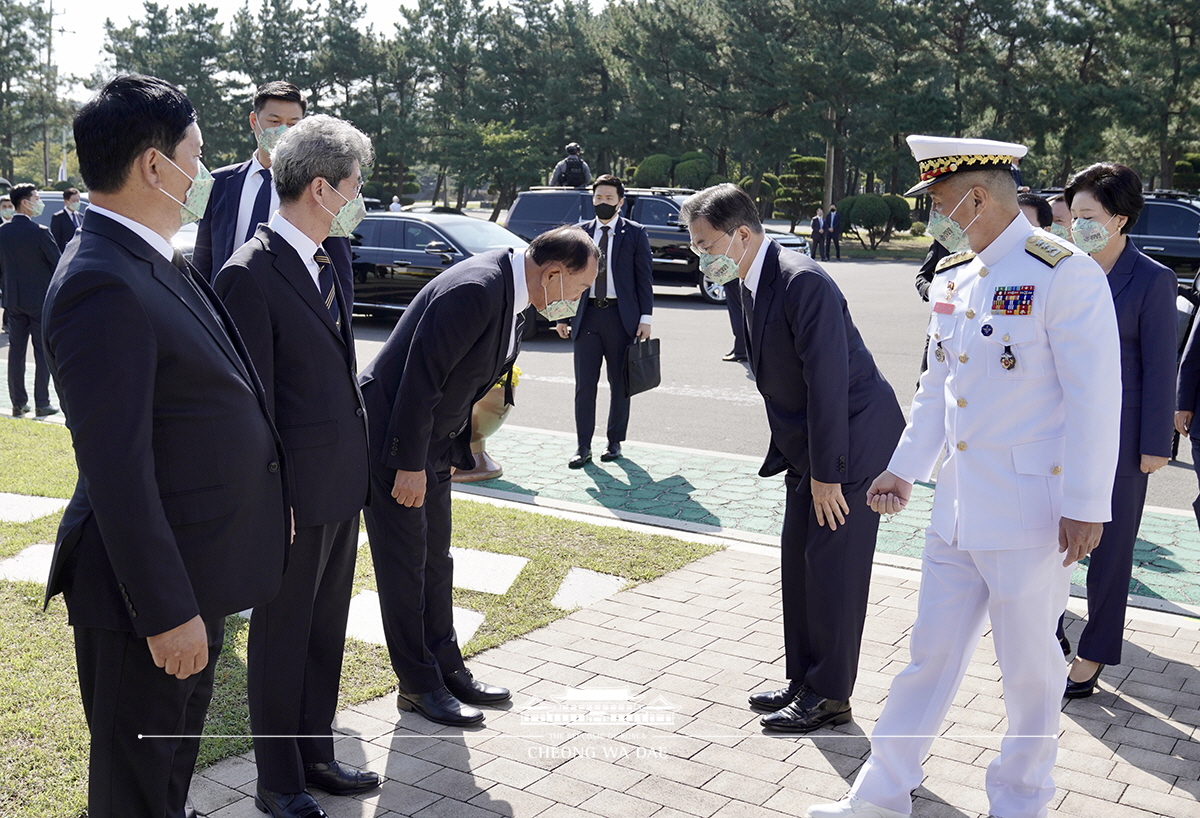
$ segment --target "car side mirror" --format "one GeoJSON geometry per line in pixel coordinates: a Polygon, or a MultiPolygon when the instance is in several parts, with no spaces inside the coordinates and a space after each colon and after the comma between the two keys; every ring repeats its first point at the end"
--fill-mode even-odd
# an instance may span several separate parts
{"type": "Polygon", "coordinates": [[[457,254],[455,250],[445,242],[437,241],[430,241],[423,250],[427,254],[439,256],[443,262],[447,264],[451,262],[453,256],[457,254]]]}

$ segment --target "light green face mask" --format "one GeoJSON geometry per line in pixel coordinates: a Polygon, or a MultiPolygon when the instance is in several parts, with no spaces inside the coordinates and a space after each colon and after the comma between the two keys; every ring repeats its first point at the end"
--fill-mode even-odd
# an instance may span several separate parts
{"type": "MultiPolygon", "coordinates": [[[[189,177],[193,181],[185,195],[185,200],[181,202],[161,188],[159,190],[181,206],[181,224],[185,225],[199,221],[204,215],[214,182],[214,178],[201,161],[197,161],[198,169],[194,177],[189,177]]],[[[186,172],[163,153],[164,158],[174,167],[186,176],[186,172]]]]}
{"type": "Polygon", "coordinates": [[[347,199],[333,186],[333,191],[346,200],[345,204],[341,206],[336,214],[321,205],[322,209],[334,216],[328,235],[332,237],[351,237],[354,229],[362,221],[366,214],[365,203],[361,193],[353,199],[347,199]]]}
{"type": "Polygon", "coordinates": [[[34,218],[41,216],[44,211],[45,204],[39,199],[31,203],[32,210],[31,217],[34,218]]]}
{"type": "Polygon", "coordinates": [[[265,153],[270,154],[284,133],[288,130],[289,126],[285,124],[269,128],[260,129],[256,132],[256,136],[258,145],[265,153]]]}
{"type": "Polygon", "coordinates": [[[11,220],[15,214],[15,210],[11,208],[0,208],[0,217],[6,221],[11,220]]]}

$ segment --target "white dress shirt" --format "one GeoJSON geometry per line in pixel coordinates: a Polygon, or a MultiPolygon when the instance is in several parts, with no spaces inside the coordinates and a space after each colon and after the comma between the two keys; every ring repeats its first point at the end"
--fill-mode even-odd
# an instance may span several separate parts
{"type": "MultiPolygon", "coordinates": [[[[245,239],[248,229],[255,201],[263,181],[258,172],[264,169],[256,154],[250,159],[250,167],[244,179],[239,205],[234,242],[235,247],[240,246],[245,239]]],[[[272,184],[268,215],[275,213],[280,204],[278,195],[272,184]]]]}
{"type": "Polygon", "coordinates": [[[320,294],[319,268],[313,257],[321,247],[316,244],[306,235],[276,211],[267,226],[295,249],[314,283],[320,294]]]}
{"type": "Polygon", "coordinates": [[[96,204],[91,204],[89,208],[97,213],[113,220],[129,229],[144,240],[167,260],[173,263],[175,250],[171,243],[161,235],[147,226],[141,223],[96,204]]]}
{"type": "MultiPolygon", "coordinates": [[[[611,251],[617,231],[622,219],[619,214],[606,224],[596,217],[596,226],[593,232],[593,239],[598,248],[601,247],[602,235],[602,227],[609,227],[609,250],[611,251]]],[[[606,269],[598,271],[597,283],[602,276],[607,279],[607,300],[614,301],[618,298],[612,275],[612,257],[611,252],[606,257],[606,269]]],[[[650,325],[652,321],[652,315],[640,315],[639,323],[650,325]]],[[[594,297],[596,287],[593,283],[592,292],[594,297]]]]}
{"type": "Polygon", "coordinates": [[[516,325],[518,317],[530,304],[528,289],[525,272],[525,251],[510,250],[510,255],[513,271],[514,297],[513,312],[509,343],[507,349],[506,357],[512,358],[516,343],[516,325]]]}

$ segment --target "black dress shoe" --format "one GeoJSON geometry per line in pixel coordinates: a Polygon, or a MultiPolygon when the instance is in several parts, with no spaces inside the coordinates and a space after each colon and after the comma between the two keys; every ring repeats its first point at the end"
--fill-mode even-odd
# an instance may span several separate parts
{"type": "Polygon", "coordinates": [[[763,727],[769,730],[783,732],[809,733],[827,725],[831,726],[849,722],[852,718],[850,701],[835,700],[822,697],[809,690],[782,709],[763,717],[760,722],[763,727]]]}
{"type": "Polygon", "coordinates": [[[1063,653],[1064,657],[1069,656],[1071,649],[1071,645],[1068,638],[1064,635],[1058,637],[1058,640],[1063,653]]]}
{"type": "Polygon", "coordinates": [[[805,690],[805,686],[801,681],[789,680],[788,686],[782,689],[752,693],[749,697],[749,701],[752,707],[775,712],[787,706],[800,695],[801,691],[805,690]]]}
{"type": "Polygon", "coordinates": [[[433,722],[449,726],[472,726],[480,724],[484,719],[483,712],[460,701],[444,686],[433,691],[417,694],[410,694],[402,691],[398,693],[397,705],[400,710],[408,712],[416,712],[433,722]]]}
{"type": "Polygon", "coordinates": [[[59,410],[56,407],[50,406],[37,408],[35,412],[36,417],[45,417],[58,414],[59,410]]]}
{"type": "Polygon", "coordinates": [[[273,818],[329,818],[313,797],[308,792],[292,793],[278,793],[258,787],[255,796],[255,805],[261,812],[270,814],[273,818]]]}
{"type": "Polygon", "coordinates": [[[14,406],[12,410],[12,417],[22,417],[30,411],[30,407],[26,405],[22,406],[14,406]]]}
{"type": "Polygon", "coordinates": [[[1073,681],[1068,677],[1064,695],[1065,698],[1074,699],[1089,697],[1094,693],[1098,678],[1105,666],[1104,664],[1099,664],[1094,674],[1088,680],[1081,682],[1073,681]]]}
{"type": "Polygon", "coordinates": [[[306,786],[316,787],[335,795],[349,795],[368,791],[377,788],[380,784],[380,776],[372,771],[361,770],[340,764],[336,759],[325,763],[309,763],[304,766],[306,786]]]}
{"type": "Polygon", "coordinates": [[[462,702],[473,705],[492,704],[507,701],[512,697],[509,690],[505,688],[483,684],[475,679],[469,670],[465,668],[443,677],[446,687],[455,698],[462,702]]]}
{"type": "Polygon", "coordinates": [[[732,351],[723,356],[722,355],[722,360],[728,362],[744,362],[748,360],[747,356],[732,351]]]}
{"type": "Polygon", "coordinates": [[[601,461],[606,462],[611,462],[620,459],[622,456],[620,443],[610,443],[605,451],[600,456],[601,461]]]}
{"type": "Polygon", "coordinates": [[[569,468],[574,469],[578,469],[591,462],[592,458],[590,449],[580,449],[571,459],[568,464],[569,468]]]}

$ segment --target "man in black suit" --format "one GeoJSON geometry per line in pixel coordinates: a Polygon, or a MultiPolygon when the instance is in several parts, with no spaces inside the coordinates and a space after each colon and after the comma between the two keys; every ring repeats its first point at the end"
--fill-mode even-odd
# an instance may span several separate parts
{"type": "Polygon", "coordinates": [[[219,272],[213,285],[235,321],[266,391],[267,405],[284,444],[287,481],[295,518],[295,534],[279,595],[253,610],[248,647],[248,697],[258,773],[256,804],[276,818],[325,815],[307,789],[311,785],[341,796],[377,788],[380,776],[336,762],[331,724],[335,716],[359,531],[359,512],[368,498],[369,472],[365,410],[359,393],[351,321],[351,303],[334,275],[323,245],[331,231],[353,226],[351,216],[362,182],[361,168],[373,162],[370,140],[347,122],[320,115],[303,120],[282,137],[274,153],[273,174],[281,205],[268,224],[259,226],[254,238],[239,248],[219,272]]]}
{"type": "Polygon", "coordinates": [[[752,371],[764,399],[772,437],[760,475],[767,477],[786,471],[787,501],[781,541],[783,616],[788,686],[781,690],[756,693],[749,698],[752,706],[772,712],[760,721],[766,729],[802,733],[851,720],[850,697],[856,676],[879,515],[866,508],[866,492],[880,464],[886,465],[906,423],[892,389],[879,371],[849,315],[844,297],[830,277],[808,257],[783,248],[765,236],[753,200],[740,188],[727,183],[696,193],[682,208],[680,220],[689,226],[694,250],[715,256],[710,265],[735,265],[742,281],[752,371]]]}
{"type": "Polygon", "coordinates": [[[63,190],[63,209],[54,213],[51,220],[50,231],[60,251],[64,251],[67,243],[73,238],[82,221],[82,217],[79,213],[80,205],[80,191],[74,187],[63,190]]]}
{"type": "Polygon", "coordinates": [[[827,218],[825,228],[826,234],[823,260],[829,260],[829,252],[831,244],[835,250],[837,260],[840,260],[840,237],[842,230],[841,218],[837,211],[836,205],[831,205],[829,214],[827,218]]]}
{"type": "Polygon", "coordinates": [[[472,705],[506,701],[510,691],[477,682],[465,667],[453,627],[450,468],[472,469],[470,422],[472,406],[503,377],[510,383],[511,367],[519,348],[521,315],[530,303],[551,321],[568,316],[596,276],[598,252],[590,237],[577,227],[561,227],[540,235],[524,251],[498,250],[474,256],[437,275],[412,301],[376,358],[361,372],[360,382],[368,416],[373,500],[365,514],[389,652],[399,683],[398,707],[442,724],[465,726],[481,723],[485,714],[472,705]]]}
{"type": "Polygon", "coordinates": [[[48,229],[31,220],[41,214],[44,206],[34,184],[19,184],[11,190],[10,195],[16,211],[11,222],[0,227],[0,272],[3,278],[2,304],[5,310],[9,334],[8,383],[13,417],[21,417],[29,412],[28,394],[25,382],[25,354],[27,343],[32,340],[35,366],[34,393],[36,417],[44,417],[55,414],[59,411],[50,405],[49,388],[50,373],[43,354],[42,319],[43,301],[61,254],[48,229]]]}
{"type": "Polygon", "coordinates": [[[597,218],[580,225],[592,237],[601,253],[595,285],[584,296],[574,318],[557,322],[556,331],[564,339],[574,336],[575,418],[578,447],[568,466],[576,470],[591,461],[591,442],[595,426],[596,403],[601,362],[605,364],[610,390],[610,403],[607,426],[607,447],[600,459],[607,462],[621,458],[621,444],[626,438],[630,409],[630,398],[626,391],[623,377],[626,349],[636,341],[650,338],[653,302],[652,257],[647,231],[642,225],[620,215],[624,202],[624,185],[619,178],[608,174],[598,177],[593,186],[593,202],[597,218]]]}
{"type": "Polygon", "coordinates": [[[184,221],[200,217],[209,177],[200,160],[202,140],[192,105],[179,89],[157,78],[123,75],[112,79],[75,115],[74,132],[82,175],[92,194],[79,239],[70,244],[47,293],[44,315],[46,349],[71,430],[80,479],[60,525],[46,596],[63,592],[74,631],[79,683],[91,737],[88,808],[89,818],[182,818],[228,614],[267,603],[278,590],[286,557],[288,514],[280,464],[283,455],[257,377],[230,317],[207,284],[172,248],[170,240],[184,221]]]}
{"type": "Polygon", "coordinates": [[[818,208],[816,214],[812,220],[810,226],[812,245],[812,258],[819,260],[824,260],[827,254],[824,212],[822,208],[818,208]]]}
{"type": "MultiPolygon", "coordinates": [[[[215,169],[213,188],[204,217],[199,223],[192,263],[211,281],[236,249],[254,236],[258,225],[267,223],[279,206],[279,197],[271,181],[271,151],[283,133],[304,118],[308,103],[298,88],[290,82],[272,81],[257,88],[248,122],[256,141],[256,150],[248,161],[215,169]]],[[[352,294],[353,278],[349,238],[331,237],[322,243],[332,259],[335,272],[346,292],[352,294]]]]}

